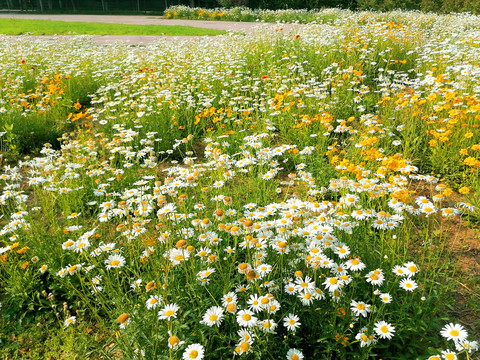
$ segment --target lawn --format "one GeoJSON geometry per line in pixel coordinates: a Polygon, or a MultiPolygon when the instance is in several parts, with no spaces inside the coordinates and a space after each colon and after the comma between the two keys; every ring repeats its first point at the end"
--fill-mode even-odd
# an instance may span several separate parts
{"type": "Polygon", "coordinates": [[[74,22],[70,22],[46,20],[5,19],[0,19],[0,33],[6,35],[20,35],[24,34],[39,35],[138,35],[151,35],[174,36],[195,36],[216,35],[225,34],[225,31],[210,29],[199,28],[188,26],[141,25],[114,24],[106,23],[74,22]]]}

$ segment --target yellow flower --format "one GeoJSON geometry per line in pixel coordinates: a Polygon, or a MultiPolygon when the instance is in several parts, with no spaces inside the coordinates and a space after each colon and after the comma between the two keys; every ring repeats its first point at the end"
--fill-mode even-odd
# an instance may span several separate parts
{"type": "Polygon", "coordinates": [[[475,158],[470,156],[465,159],[464,159],[463,163],[466,165],[473,167],[479,167],[480,165],[480,161],[479,161],[475,158]]]}
{"type": "Polygon", "coordinates": [[[473,137],[473,133],[471,132],[466,133],[464,136],[466,139],[473,137]]]}
{"type": "Polygon", "coordinates": [[[26,249],[30,249],[26,246],[24,247],[23,247],[15,252],[19,254],[23,254],[28,250],[26,249]]]}
{"type": "Polygon", "coordinates": [[[459,193],[461,194],[465,194],[463,195],[470,193],[470,188],[468,187],[463,187],[459,189],[459,193]]]}
{"type": "Polygon", "coordinates": [[[453,194],[453,190],[449,188],[447,188],[441,193],[446,197],[448,197],[453,194]]]}

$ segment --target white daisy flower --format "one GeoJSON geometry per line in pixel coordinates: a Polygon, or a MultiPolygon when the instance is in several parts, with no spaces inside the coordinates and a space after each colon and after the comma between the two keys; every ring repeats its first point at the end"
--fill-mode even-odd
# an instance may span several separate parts
{"type": "Polygon", "coordinates": [[[107,270],[114,268],[118,268],[122,267],[125,263],[125,259],[122,255],[118,254],[111,254],[105,261],[105,262],[107,270]]]}
{"type": "Polygon", "coordinates": [[[254,327],[256,324],[258,319],[255,317],[253,312],[249,310],[242,310],[237,313],[237,315],[236,319],[238,324],[243,327],[249,327],[247,328],[254,327]]]}
{"type": "Polygon", "coordinates": [[[385,339],[391,339],[394,335],[395,330],[394,326],[384,321],[377,321],[374,326],[374,330],[375,332],[380,338],[385,339]]]}
{"type": "Polygon", "coordinates": [[[453,340],[458,342],[462,342],[463,341],[468,337],[468,333],[462,325],[458,324],[449,323],[441,330],[440,334],[448,340],[453,340]]]}
{"type": "Polygon", "coordinates": [[[64,326],[65,328],[72,324],[75,324],[76,320],[76,317],[74,316],[72,316],[64,320],[64,326]]]}
{"type": "Polygon", "coordinates": [[[286,355],[286,358],[289,360],[303,360],[304,358],[304,356],[302,352],[301,351],[294,348],[290,348],[292,349],[289,349],[286,355]]]}
{"type": "Polygon", "coordinates": [[[171,320],[172,318],[176,318],[177,316],[178,310],[181,308],[176,304],[168,304],[158,312],[158,316],[160,320],[167,319],[167,320],[171,320]]]}
{"type": "Polygon", "coordinates": [[[204,355],[204,348],[202,345],[198,344],[191,344],[185,349],[183,354],[182,356],[183,360],[193,360],[191,359],[199,360],[203,359],[204,355]]]}
{"type": "Polygon", "coordinates": [[[401,280],[399,286],[403,289],[407,291],[413,292],[418,286],[416,282],[413,280],[409,278],[405,278],[401,280]]]}
{"type": "Polygon", "coordinates": [[[352,313],[357,317],[360,316],[367,317],[368,313],[371,312],[372,309],[371,305],[367,304],[363,302],[358,302],[354,300],[352,300],[350,305],[352,313]]]}
{"type": "Polygon", "coordinates": [[[204,315],[202,321],[199,321],[202,323],[210,327],[216,325],[216,326],[220,326],[224,316],[224,311],[221,307],[217,306],[213,306],[208,309],[204,315]]]}
{"type": "Polygon", "coordinates": [[[296,315],[290,313],[289,315],[283,318],[283,324],[287,329],[288,331],[292,331],[294,332],[299,328],[301,324],[299,320],[301,319],[296,315]]]}
{"type": "Polygon", "coordinates": [[[146,305],[147,309],[154,309],[159,306],[162,301],[162,296],[158,295],[153,295],[146,301],[146,305]]]}

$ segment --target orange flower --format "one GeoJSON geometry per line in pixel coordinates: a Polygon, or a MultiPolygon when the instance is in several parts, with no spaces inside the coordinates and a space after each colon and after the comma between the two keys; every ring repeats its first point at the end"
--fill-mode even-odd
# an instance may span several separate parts
{"type": "Polygon", "coordinates": [[[122,314],[117,318],[118,322],[122,324],[126,322],[130,318],[130,314],[124,313],[122,314]]]}
{"type": "Polygon", "coordinates": [[[24,247],[23,247],[20,249],[15,252],[19,254],[24,254],[29,248],[26,246],[24,247]]]}

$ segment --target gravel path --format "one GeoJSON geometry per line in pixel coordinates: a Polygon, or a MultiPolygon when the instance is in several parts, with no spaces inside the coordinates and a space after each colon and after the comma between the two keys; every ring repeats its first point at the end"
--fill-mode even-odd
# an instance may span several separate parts
{"type": "MultiPolygon", "coordinates": [[[[158,17],[146,16],[138,16],[134,15],[130,16],[104,15],[73,15],[69,14],[61,15],[33,14],[24,14],[16,13],[14,14],[0,14],[0,18],[51,20],[74,22],[94,22],[113,23],[137,25],[180,25],[222,30],[229,30],[237,32],[242,32],[250,34],[255,32],[255,29],[260,23],[242,22],[214,21],[190,20],[164,19],[158,17]]],[[[147,36],[113,35],[106,35],[102,36],[92,36],[96,44],[104,44],[118,42],[123,42],[131,44],[149,44],[161,39],[168,39],[175,41],[193,39],[199,38],[195,36],[147,36]]],[[[31,38],[42,38],[49,39],[58,38],[58,36],[31,36],[31,38]]],[[[287,29],[290,26],[271,24],[275,27],[287,29]]]]}

